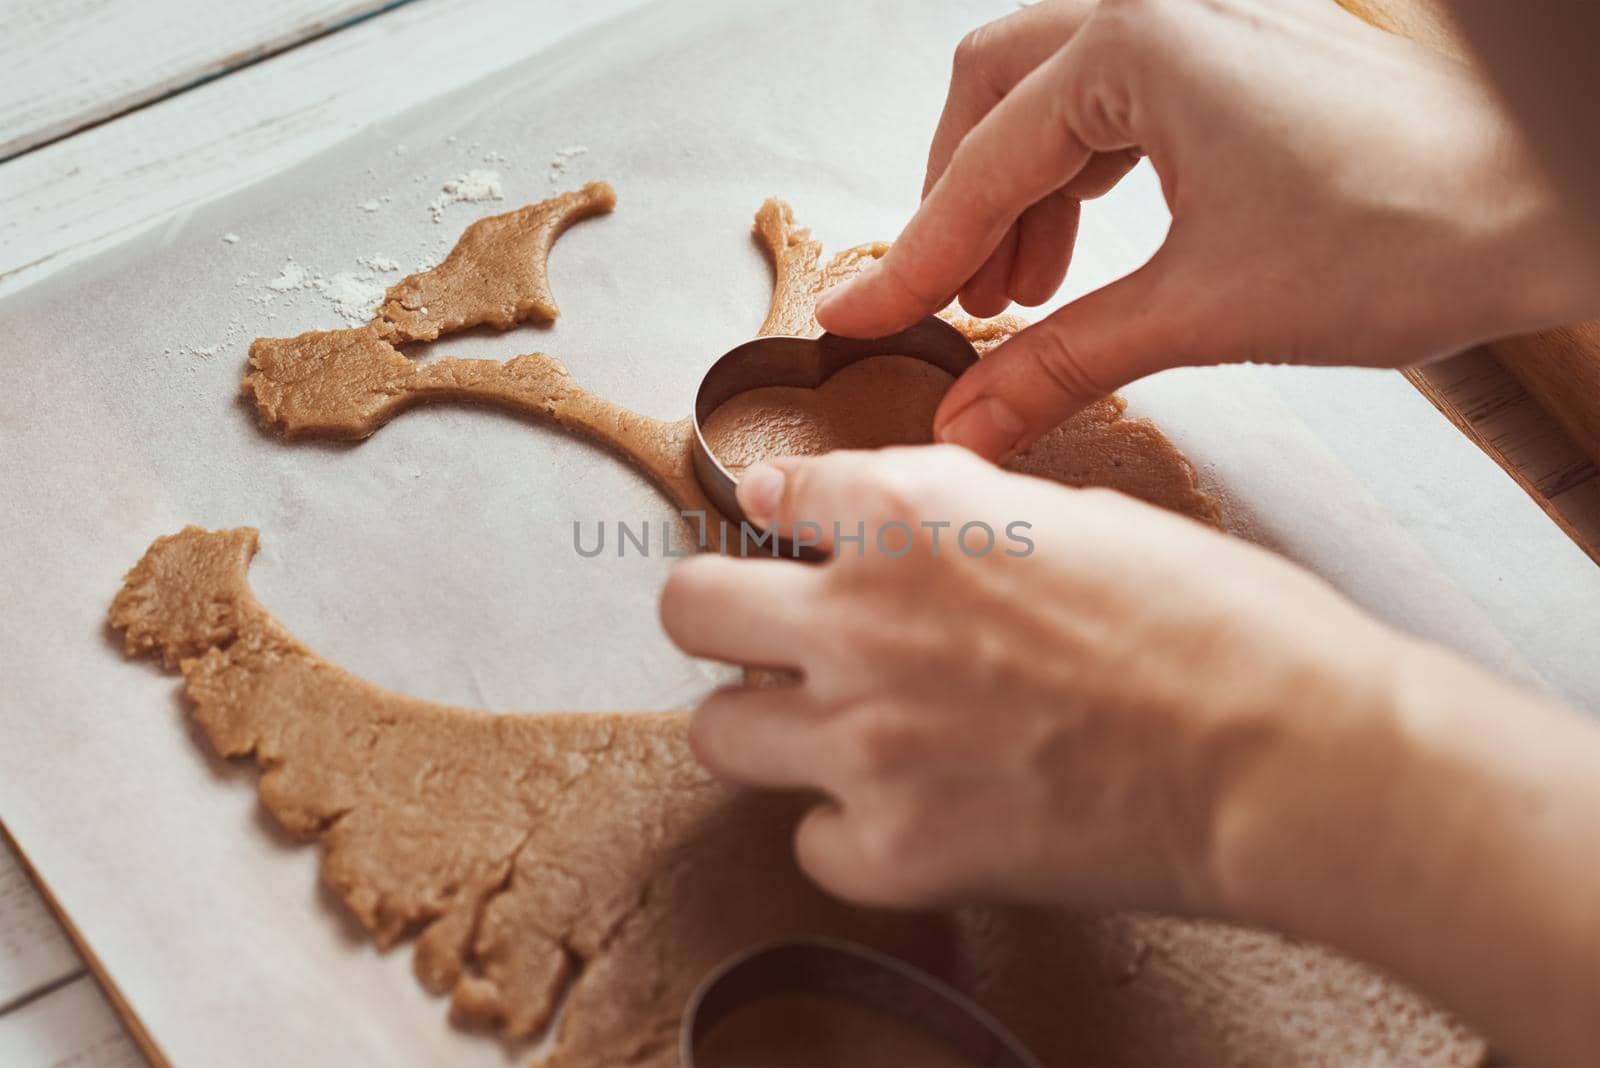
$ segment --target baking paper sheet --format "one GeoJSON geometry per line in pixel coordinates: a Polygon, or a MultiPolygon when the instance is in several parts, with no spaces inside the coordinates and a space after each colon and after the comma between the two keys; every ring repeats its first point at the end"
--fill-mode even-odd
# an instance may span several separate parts
{"type": "MultiPolygon", "coordinates": [[[[440,256],[468,221],[603,176],[619,189],[618,212],[572,229],[552,257],[559,324],[445,341],[439,352],[503,356],[538,348],[558,355],[584,384],[653,416],[685,415],[699,371],[758,325],[768,297],[769,271],[747,231],[764,196],[781,194],[832,248],[895,234],[913,207],[954,44],[965,30],[1010,9],[1010,3],[660,4],[566,40],[520,68],[372,130],[290,173],[206,207],[0,306],[0,436],[0,814],[174,1064],[502,1065],[524,1053],[446,1027],[444,1001],[426,996],[409,973],[409,948],[380,958],[316,882],[316,851],[285,841],[255,804],[253,770],[217,763],[187,726],[175,676],[123,659],[103,620],[121,577],[154,538],[189,524],[262,528],[252,583],[266,606],[315,649],[370,680],[423,698],[497,710],[681,707],[712,683],[714,671],[677,655],[658,630],[653,606],[666,560],[583,560],[571,548],[572,521],[663,518],[668,508],[635,474],[596,450],[499,412],[432,406],[403,415],[362,445],[287,444],[259,432],[237,393],[249,339],[342,325],[327,295],[279,283],[303,275],[383,285],[440,256]],[[506,200],[428,208],[445,182],[476,168],[498,171],[506,200]],[[361,259],[398,261],[400,273],[363,267],[361,259]]],[[[1505,476],[1393,373],[1238,368],[1167,373],[1128,391],[1136,411],[1154,416],[1267,541],[1316,568],[1376,613],[1579,703],[1600,701],[1600,573],[1505,476]]],[[[1069,294],[1104,283],[1147,257],[1166,223],[1156,184],[1145,171],[1087,212],[1069,294]]]]}

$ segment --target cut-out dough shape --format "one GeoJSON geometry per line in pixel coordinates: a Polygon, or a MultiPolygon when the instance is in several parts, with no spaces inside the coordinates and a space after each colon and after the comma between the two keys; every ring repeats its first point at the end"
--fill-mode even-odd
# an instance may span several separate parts
{"type": "MultiPolygon", "coordinates": [[[[1150,1068],[1223,1064],[1243,1066],[1394,1064],[1439,1068],[1481,1064],[1483,1045],[1406,990],[1319,948],[1219,925],[1130,915],[1084,917],[1044,908],[972,907],[936,914],[857,909],[823,895],[794,867],[789,842],[804,798],[730,788],[710,779],[688,753],[683,714],[488,714],[436,705],[382,690],[317,657],[265,611],[249,591],[246,570],[258,542],[253,529],[207,532],[193,527],[156,541],[127,578],[110,611],[130,654],[153,654],[182,672],[194,719],[219,754],[257,761],[261,802],[291,834],[322,841],[322,877],[382,947],[416,936],[415,969],[428,990],[451,993],[453,1020],[523,1037],[541,1032],[565,991],[565,1005],[548,1064],[565,1068],[675,1065],[678,1017],[693,985],[724,957],[766,939],[819,933],[866,942],[939,974],[995,1011],[1047,1064],[1150,1068]]],[[[769,1031],[758,1037],[779,1047],[802,1037],[769,1031]]]]}
{"type": "MultiPolygon", "coordinates": [[[[1316,947],[1212,924],[1126,915],[1080,917],[1050,909],[969,908],[933,916],[851,909],[817,892],[792,866],[788,833],[804,800],[726,788],[709,779],[686,752],[682,716],[634,714],[492,715],[442,707],[380,690],[319,659],[277,624],[249,594],[244,570],[256,544],[254,531],[189,531],[157,541],[129,576],[111,611],[131,653],[156,652],[183,672],[196,719],[219,754],[257,759],[262,802],[289,831],[323,842],[323,878],[382,947],[416,935],[416,972],[430,990],[451,993],[454,1020],[522,1037],[546,1028],[561,992],[571,984],[551,1063],[565,1066],[672,1065],[678,1015],[692,985],[726,954],[767,938],[799,933],[832,934],[873,944],[942,975],[993,1008],[1047,1063],[1121,1065],[1404,1063],[1431,1066],[1480,1064],[1484,1045],[1404,989],[1316,947]]],[[[689,465],[690,423],[649,420],[584,391],[548,356],[414,363],[397,351],[381,320],[362,328],[256,341],[245,386],[266,426],[288,436],[363,438],[413,403],[470,399],[557,423],[629,457],[680,507],[704,506],[689,465]]],[[[1220,515],[1186,461],[1152,425],[1123,418],[1121,401],[1110,397],[1058,427],[1014,466],[1071,483],[1111,486],[1214,524],[1220,515]]],[[[775,266],[774,298],[762,332],[816,334],[811,310],[818,292],[881,255],[885,245],[862,245],[819,265],[820,248],[780,202],[766,202],[755,227],[775,266]]],[[[986,352],[1021,326],[1018,319],[952,319],[986,352]]],[[[477,245],[451,255],[461,278],[486,267],[477,245]]],[[[447,322],[500,322],[466,297],[447,322]]]]}
{"type": "Polygon", "coordinates": [[[716,408],[702,426],[709,447],[727,469],[737,474],[758,460],[781,455],[815,455],[841,448],[876,448],[898,444],[922,444],[930,442],[934,411],[954,380],[950,373],[914,357],[883,355],[846,366],[817,387],[766,386],[735,395],[716,408]]]}
{"type": "MultiPolygon", "coordinates": [[[[254,401],[261,425],[288,438],[364,439],[400,412],[427,401],[464,401],[501,407],[536,419],[547,420],[602,445],[640,469],[680,509],[713,513],[692,472],[692,420],[663,421],[635,413],[581,388],[555,358],[535,352],[506,361],[448,358],[422,364],[403,355],[387,338],[382,309],[373,322],[361,327],[254,341],[242,390],[254,401]]],[[[1115,395],[1090,404],[1008,464],[1012,469],[1075,485],[1111,485],[1151,502],[1215,524],[1221,519],[1215,501],[1197,487],[1191,465],[1151,423],[1124,418],[1125,401],[1115,395]]],[[[790,207],[770,199],[756,213],[754,234],[774,266],[773,297],[759,333],[815,336],[822,332],[811,313],[818,295],[882,255],[888,245],[872,242],[843,251],[823,265],[820,244],[794,222],[790,207]]],[[[544,217],[576,218],[575,211],[594,203],[614,204],[614,195],[605,183],[593,183],[584,190],[602,190],[581,201],[572,194],[474,224],[442,265],[393,286],[384,309],[397,302],[397,294],[432,290],[431,276],[450,267],[453,277],[475,277],[501,269],[504,249],[468,239],[477,228],[545,207],[544,217]],[[548,206],[564,203],[567,216],[557,216],[548,206]]],[[[1026,324],[1014,315],[979,321],[948,311],[944,315],[967,334],[981,354],[991,350],[1026,324]]],[[[489,308],[461,303],[453,321],[465,323],[493,322],[489,308]]],[[[533,259],[536,291],[547,293],[548,239],[533,259]]]]}
{"type": "Polygon", "coordinates": [[[390,288],[373,321],[382,337],[393,342],[424,341],[478,325],[507,329],[523,321],[553,321],[559,313],[548,281],[547,260],[555,240],[573,223],[596,214],[611,212],[615,205],[615,192],[606,182],[592,182],[573,192],[496,216],[484,218],[468,226],[445,260],[430,270],[409,276],[390,288]]]}

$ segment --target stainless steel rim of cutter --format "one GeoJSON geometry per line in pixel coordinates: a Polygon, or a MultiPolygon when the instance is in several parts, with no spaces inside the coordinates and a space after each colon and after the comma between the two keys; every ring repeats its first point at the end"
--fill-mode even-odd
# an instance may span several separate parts
{"type": "Polygon", "coordinates": [[[684,1068],[694,1068],[697,1049],[718,1024],[749,1005],[784,994],[805,993],[868,1008],[946,1046],[976,1068],[1041,1068],[1040,1062],[1000,1021],[974,1001],[937,978],[897,958],[851,941],[820,937],[778,941],[756,946],[728,959],[703,981],[687,1003],[680,1030],[680,1061],[684,1068]]]}
{"type": "Polygon", "coordinates": [[[825,333],[818,337],[773,336],[758,338],[733,348],[716,361],[702,378],[696,395],[693,418],[695,434],[693,460],[696,477],[711,503],[728,519],[738,524],[747,521],[736,500],[737,477],[721,462],[706,439],[703,426],[717,408],[736,395],[761,387],[784,386],[816,389],[844,367],[878,355],[898,355],[922,360],[958,377],[980,359],[970,341],[950,323],[932,316],[902,331],[874,339],[853,339],[825,333]]]}

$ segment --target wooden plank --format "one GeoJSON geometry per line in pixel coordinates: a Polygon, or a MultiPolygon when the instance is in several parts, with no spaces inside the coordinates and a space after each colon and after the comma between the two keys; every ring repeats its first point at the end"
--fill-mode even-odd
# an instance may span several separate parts
{"type": "Polygon", "coordinates": [[[1589,322],[1534,335],[1507,339],[1494,343],[1493,350],[1500,362],[1557,420],[1589,457],[1600,463],[1600,322],[1589,322]]]}
{"type": "Polygon", "coordinates": [[[146,1068],[147,1063],[92,979],[86,974],[0,1018],[0,1063],[11,1068],[146,1068]]]}
{"type": "MultiPolygon", "coordinates": [[[[120,1068],[125,1063],[148,1068],[170,1068],[170,1064],[82,934],[63,909],[4,824],[0,822],[0,841],[37,893],[86,968],[86,974],[57,989],[49,986],[0,1017],[0,1025],[20,1018],[17,1042],[43,1044],[42,1054],[64,1043],[80,1050],[59,1063],[79,1066],[81,1057],[106,1057],[105,1068],[120,1068]],[[71,995],[69,1009],[59,1008],[61,992],[81,984],[91,986],[93,997],[82,993],[71,995]],[[102,1016],[109,1015],[115,1025],[115,1038],[102,1016]],[[132,1060],[125,1058],[123,1046],[133,1050],[132,1060]]],[[[0,1058],[0,1065],[25,1063],[0,1058]]],[[[99,1068],[101,1061],[91,1059],[88,1063],[99,1068]]]]}
{"type": "Polygon", "coordinates": [[[523,60],[561,35],[639,6],[638,0],[548,0],[533,21],[524,6],[511,0],[417,0],[168,99],[0,164],[0,298],[185,209],[285,169],[370,124],[523,60]]]}
{"type": "Polygon", "coordinates": [[[103,0],[0,0],[0,69],[6,72],[0,97],[0,160],[325,32],[382,7],[393,0],[278,0],[265,4],[250,0],[145,0],[139,3],[108,3],[103,0]]]}
{"type": "MultiPolygon", "coordinates": [[[[83,965],[53,918],[50,911],[4,839],[0,835],[0,1013],[40,989],[82,972],[83,965]]],[[[0,1057],[0,1064],[15,1063],[0,1057]]]]}
{"type": "Polygon", "coordinates": [[[1405,372],[1409,379],[1453,424],[1494,459],[1595,562],[1600,565],[1600,471],[1484,346],[1428,367],[1405,372]]]}

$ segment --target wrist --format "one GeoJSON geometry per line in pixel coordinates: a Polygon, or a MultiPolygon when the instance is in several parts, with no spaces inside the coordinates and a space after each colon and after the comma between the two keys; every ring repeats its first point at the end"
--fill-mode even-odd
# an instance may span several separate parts
{"type": "Polygon", "coordinates": [[[1219,761],[1207,835],[1204,882],[1209,893],[1208,910],[1232,919],[1319,937],[1326,906],[1338,907],[1346,880],[1367,867],[1387,831],[1398,785],[1404,782],[1429,726],[1419,723],[1410,709],[1421,652],[1418,643],[1364,619],[1364,628],[1336,649],[1290,672],[1291,686],[1280,687],[1277,707],[1268,710],[1247,734],[1254,736],[1219,761]]]}
{"type": "Polygon", "coordinates": [[[1369,666],[1373,685],[1344,706],[1349,719],[1333,731],[1309,730],[1239,777],[1219,807],[1212,842],[1218,913],[1334,946],[1417,984],[1478,1025],[1510,1053],[1550,1063],[1582,1063],[1600,1037],[1593,1011],[1600,989],[1600,776],[1600,732],[1582,718],[1519,691],[1439,648],[1393,635],[1389,656],[1369,666]]]}

